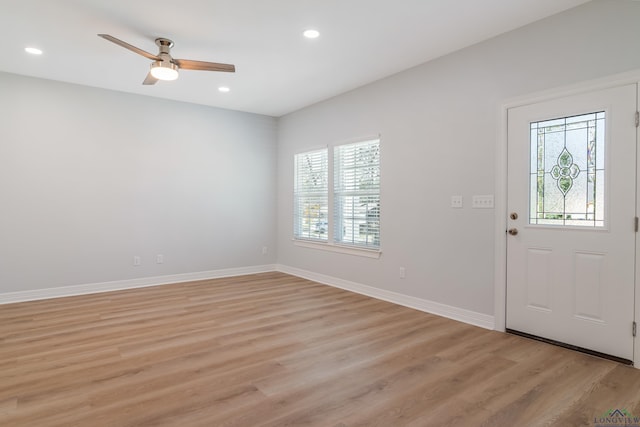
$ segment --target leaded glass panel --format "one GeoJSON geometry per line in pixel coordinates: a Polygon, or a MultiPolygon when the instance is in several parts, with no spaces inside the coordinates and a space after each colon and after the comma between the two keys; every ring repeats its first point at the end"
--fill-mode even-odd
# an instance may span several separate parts
{"type": "Polygon", "coordinates": [[[604,226],[605,132],[605,112],[592,113],[531,123],[530,134],[530,224],[600,227],[604,226]]]}

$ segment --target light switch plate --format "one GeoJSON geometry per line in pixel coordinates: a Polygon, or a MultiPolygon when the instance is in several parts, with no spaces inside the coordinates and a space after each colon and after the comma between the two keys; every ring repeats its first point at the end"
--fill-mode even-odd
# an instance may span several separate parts
{"type": "Polygon", "coordinates": [[[477,209],[494,209],[494,195],[474,195],[472,199],[472,208],[477,209]]]}

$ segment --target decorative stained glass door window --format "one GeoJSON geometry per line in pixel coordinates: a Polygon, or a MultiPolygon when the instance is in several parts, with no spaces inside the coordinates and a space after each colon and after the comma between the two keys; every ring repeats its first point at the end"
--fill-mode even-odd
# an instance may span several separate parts
{"type": "Polygon", "coordinates": [[[530,224],[573,226],[604,227],[605,223],[605,185],[605,111],[586,114],[531,123],[530,132],[530,224]]]}

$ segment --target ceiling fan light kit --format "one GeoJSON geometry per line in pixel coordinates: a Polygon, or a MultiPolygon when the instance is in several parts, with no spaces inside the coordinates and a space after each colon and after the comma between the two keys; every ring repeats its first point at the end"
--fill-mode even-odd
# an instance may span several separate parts
{"type": "Polygon", "coordinates": [[[159,80],[174,80],[178,78],[178,69],[227,72],[235,72],[235,66],[231,64],[214,63],[210,62],[179,59],[175,59],[171,56],[170,51],[174,44],[171,40],[164,38],[158,38],[154,41],[159,48],[159,53],[155,55],[145,51],[119,39],[107,34],[98,34],[98,36],[103,38],[142,56],[153,61],[149,72],[143,82],[144,85],[153,85],[159,80]]]}
{"type": "Polygon", "coordinates": [[[166,61],[154,61],[151,65],[150,74],[155,78],[159,80],[169,81],[177,79],[179,74],[178,71],[178,67],[174,64],[170,62],[166,61]]]}

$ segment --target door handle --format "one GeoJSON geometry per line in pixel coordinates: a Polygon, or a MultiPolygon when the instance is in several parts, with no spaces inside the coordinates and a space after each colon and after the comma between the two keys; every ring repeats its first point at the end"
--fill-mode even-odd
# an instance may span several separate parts
{"type": "Polygon", "coordinates": [[[507,231],[510,235],[514,236],[518,234],[518,232],[517,228],[510,228],[512,229],[508,229],[507,231]]]}

